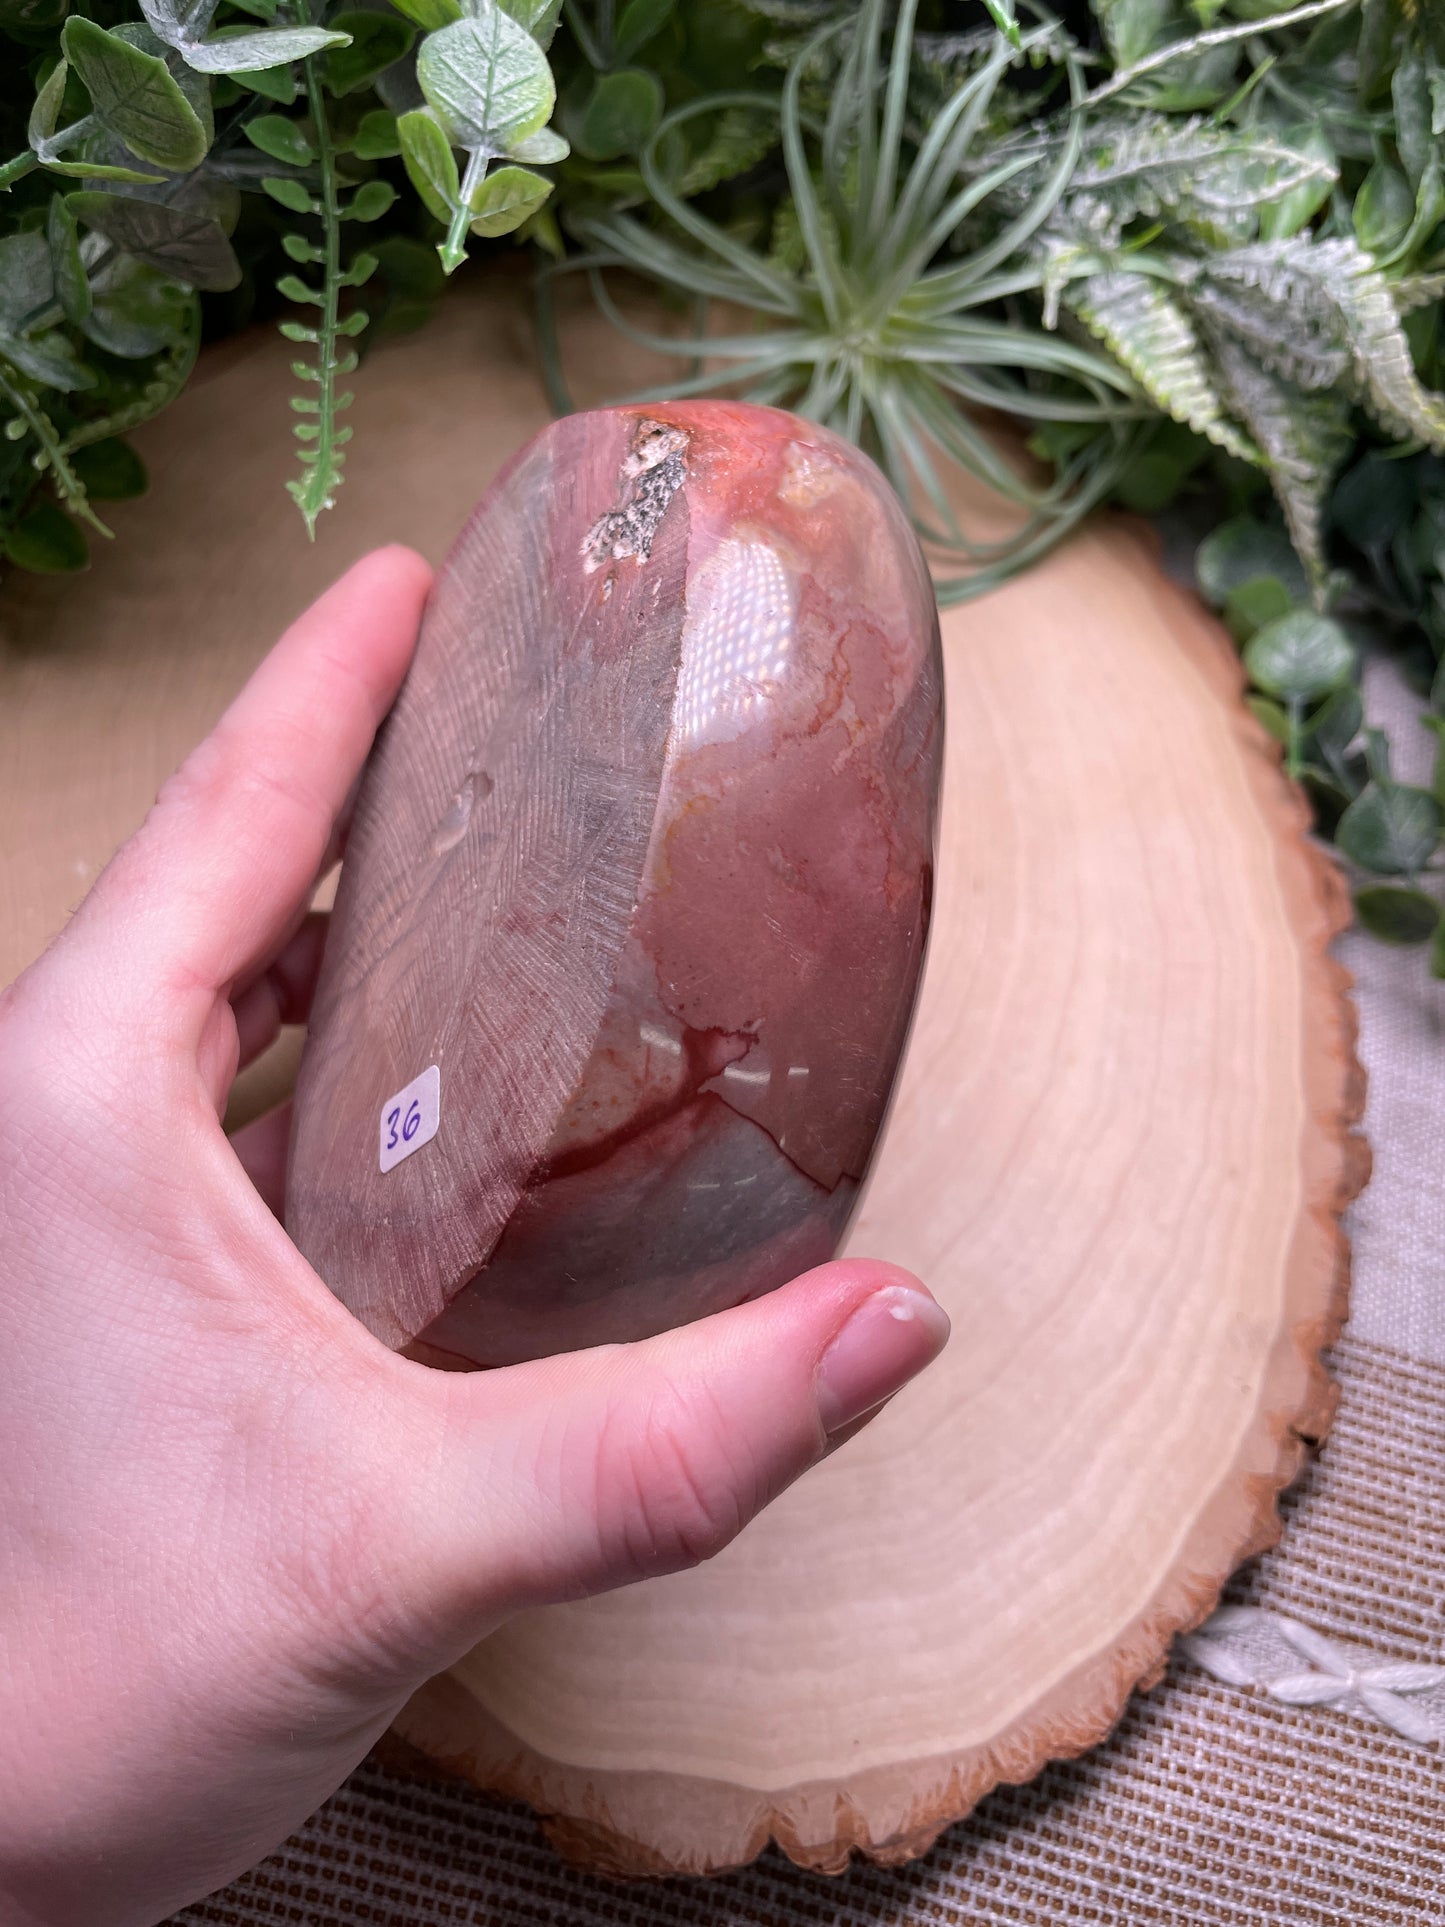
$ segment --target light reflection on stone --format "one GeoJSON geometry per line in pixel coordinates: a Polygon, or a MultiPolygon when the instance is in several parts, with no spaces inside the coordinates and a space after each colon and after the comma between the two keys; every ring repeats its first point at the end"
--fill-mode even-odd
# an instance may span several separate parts
{"type": "Polygon", "coordinates": [[[787,573],[772,547],[757,537],[725,538],[689,585],[676,706],[676,728],[681,743],[692,744],[738,735],[769,701],[774,684],[786,671],[793,613],[787,573]]]}

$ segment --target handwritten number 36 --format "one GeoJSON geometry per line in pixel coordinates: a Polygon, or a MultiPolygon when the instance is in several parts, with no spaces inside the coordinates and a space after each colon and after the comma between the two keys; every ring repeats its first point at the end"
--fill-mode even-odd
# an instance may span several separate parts
{"type": "Polygon", "coordinates": [[[414,1098],[406,1112],[404,1120],[399,1105],[389,1112],[386,1120],[390,1133],[386,1143],[386,1149],[395,1148],[399,1142],[411,1143],[421,1125],[421,1114],[419,1101],[414,1098]]]}

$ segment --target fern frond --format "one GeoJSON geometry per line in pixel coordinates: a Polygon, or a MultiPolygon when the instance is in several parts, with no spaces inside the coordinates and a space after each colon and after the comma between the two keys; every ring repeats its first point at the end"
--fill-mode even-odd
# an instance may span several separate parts
{"type": "Polygon", "coordinates": [[[1262,366],[1239,341],[1225,333],[1211,334],[1209,343],[1221,390],[1232,412],[1246,424],[1262,453],[1295,548],[1312,583],[1319,588],[1326,574],[1322,537],[1323,508],[1336,472],[1354,442],[1349,399],[1338,390],[1308,393],[1262,366]]]}
{"type": "Polygon", "coordinates": [[[1403,316],[1445,298],[1445,272],[1415,274],[1391,278],[1389,285],[1398,313],[1403,316]]]}
{"type": "Polygon", "coordinates": [[[990,26],[959,32],[917,32],[914,37],[914,55],[921,73],[951,91],[985,64],[997,46],[996,31],[990,26]]]}
{"type": "Polygon", "coordinates": [[[675,191],[684,198],[691,198],[709,191],[753,167],[778,143],[777,125],[736,105],[723,108],[715,128],[700,151],[689,160],[675,183],[675,191]]]}
{"type": "Polygon", "coordinates": [[[314,261],[322,270],[321,289],[312,289],[295,276],[284,277],[279,290],[294,299],[317,307],[315,326],[287,321],[281,331],[290,340],[315,349],[314,361],[293,363],[293,373],[315,387],[315,394],[295,397],[290,406],[300,418],[292,427],[304,473],[286,486],[301,511],[312,540],[320,513],[334,505],[335,492],[340,486],[350,428],[339,426],[337,417],[351,404],[351,393],[338,391],[338,382],[358,366],[355,352],[339,353],[340,341],[365,326],[366,316],[358,312],[341,323],[339,309],[341,291],[348,283],[340,264],[340,208],[334,148],[320,79],[313,56],[302,63],[320,175],[320,196],[310,209],[322,222],[322,244],[317,250],[296,236],[288,250],[295,259],[314,261]]]}
{"type": "Polygon", "coordinates": [[[1216,332],[1230,335],[1242,343],[1258,363],[1305,392],[1324,391],[1341,384],[1351,369],[1351,352],[1337,318],[1327,307],[1277,301],[1257,288],[1229,284],[1227,275],[1217,272],[1226,257],[1217,257],[1204,265],[1188,286],[1188,300],[1198,316],[1216,332]]]}
{"type": "Polygon", "coordinates": [[[21,422],[35,444],[35,452],[31,459],[36,470],[48,476],[58,495],[70,512],[106,538],[113,533],[95,513],[89,502],[85,486],[70,464],[65,446],[52,420],[38,399],[33,385],[27,377],[18,371],[12,376],[0,364],[0,399],[6,403],[13,420],[21,422]]]}
{"type": "Polygon", "coordinates": [[[1227,415],[1211,373],[1208,359],[1186,308],[1173,289],[1152,276],[1117,268],[1073,282],[1064,296],[1064,305],[1104,344],[1158,407],[1232,454],[1253,463],[1260,454],[1227,415]]]}
{"type": "Polygon", "coordinates": [[[1084,151],[1060,210],[1064,222],[1116,241],[1127,224],[1137,218],[1180,217],[1212,232],[1238,238],[1251,232],[1259,205],[1280,199],[1308,181],[1337,179],[1337,170],[1266,131],[1230,128],[1198,115],[1185,119],[1152,112],[1091,126],[1084,151]]]}
{"type": "Polygon", "coordinates": [[[1309,389],[1334,383],[1352,369],[1361,398],[1391,431],[1445,447],[1445,398],[1426,390],[1416,374],[1389,279],[1352,237],[1317,238],[1306,232],[1285,239],[1261,242],[1220,254],[1202,265],[1196,294],[1219,320],[1252,344],[1267,367],[1309,389]]]}
{"type": "Polygon", "coordinates": [[[1217,49],[1278,32],[1357,6],[1360,0],[1304,0],[1303,4],[1268,14],[1251,9],[1248,18],[1185,37],[1165,40],[1163,45],[1152,44],[1168,31],[1173,10],[1166,5],[1159,9],[1130,5],[1127,0],[1096,0],[1095,6],[1116,64],[1114,73],[1086,96],[1083,104],[1090,108],[1131,88],[1147,76],[1180,62],[1190,62],[1217,49]]]}

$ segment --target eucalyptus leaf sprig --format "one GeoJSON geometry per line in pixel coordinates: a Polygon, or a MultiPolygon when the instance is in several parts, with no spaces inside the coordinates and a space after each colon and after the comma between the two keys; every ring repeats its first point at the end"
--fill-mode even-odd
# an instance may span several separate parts
{"type": "MultiPolygon", "coordinates": [[[[383,266],[403,314],[433,299],[410,232],[348,256],[344,224],[386,221],[399,197],[382,169],[400,157],[423,189],[412,223],[441,222],[440,263],[449,273],[465,257],[467,236],[510,233],[539,210],[553,183],[516,162],[556,163],[568,146],[545,126],[556,94],[542,46],[555,25],[556,5],[543,0],[407,0],[395,10],[329,5],[321,18],[278,19],[278,0],[138,0],[139,17],[108,26],[66,10],[70,0],[0,0],[0,33],[44,49],[20,82],[33,90],[25,110],[26,148],[0,166],[0,539],[10,562],[53,572],[85,565],[84,523],[105,534],[90,500],[144,487],[139,461],[115,438],[174,397],[190,369],[201,327],[200,297],[237,290],[247,273],[233,243],[246,193],[266,195],[297,220],[277,239],[292,265],[275,278],[281,297],[303,311],[281,323],[287,339],[311,352],[292,365],[302,389],[292,403],[304,473],[290,487],[311,533],[341,483],[356,344],[372,317],[349,298],[383,266]],[[378,94],[387,78],[423,104],[400,112],[378,94]],[[452,157],[452,141],[467,154],[464,182],[452,157]]],[[[247,235],[275,231],[253,218],[247,235]]]]}
{"type": "MultiPolygon", "coordinates": [[[[550,182],[531,169],[564,159],[569,144],[547,126],[557,94],[544,52],[555,31],[561,0],[510,0],[506,9],[492,0],[469,0],[469,10],[427,35],[417,56],[416,79],[427,104],[399,117],[398,130],[407,173],[428,210],[447,227],[439,249],[443,269],[450,275],[466,257],[467,233],[489,238],[514,231],[538,210],[552,191],[550,182]],[[466,163],[459,172],[454,149],[463,151],[466,163]]],[[[428,13],[449,0],[417,0],[428,13]]]]}

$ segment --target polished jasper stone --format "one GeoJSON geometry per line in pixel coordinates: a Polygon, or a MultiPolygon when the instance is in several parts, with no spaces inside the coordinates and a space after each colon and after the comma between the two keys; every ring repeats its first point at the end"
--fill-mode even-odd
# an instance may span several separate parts
{"type": "Polygon", "coordinates": [[[905,1037],[924,953],[941,748],[941,671],[935,601],[917,543],[885,480],[853,446],[780,411],[710,401],[601,411],[556,422],[504,470],[464,531],[439,581],[410,674],[369,766],[357,806],[299,1086],[288,1193],[292,1235],[328,1283],[384,1341],[435,1363],[488,1365],[649,1334],[762,1294],[833,1253],[863,1180],[905,1037]],[[416,1111],[416,1148],[382,1171],[390,1100],[434,1064],[440,1080],[436,1135],[416,1111]]]}

